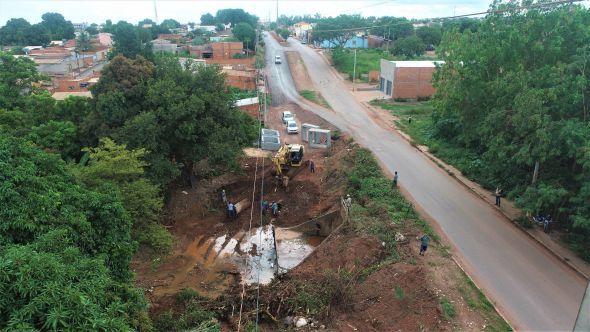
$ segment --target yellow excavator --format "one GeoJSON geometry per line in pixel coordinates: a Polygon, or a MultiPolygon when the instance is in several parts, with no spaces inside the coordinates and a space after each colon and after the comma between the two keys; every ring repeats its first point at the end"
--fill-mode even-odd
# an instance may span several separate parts
{"type": "Polygon", "coordinates": [[[274,166],[273,175],[277,176],[282,182],[284,187],[287,187],[289,179],[286,174],[291,167],[299,167],[303,163],[304,149],[303,145],[297,144],[289,144],[285,143],[272,158],[272,162],[274,166]]]}

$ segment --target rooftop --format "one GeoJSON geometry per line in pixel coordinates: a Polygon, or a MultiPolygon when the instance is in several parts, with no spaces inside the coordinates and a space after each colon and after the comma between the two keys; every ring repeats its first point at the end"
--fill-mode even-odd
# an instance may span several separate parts
{"type": "Polygon", "coordinates": [[[436,65],[440,65],[444,64],[444,61],[439,61],[425,60],[423,61],[389,61],[392,62],[397,67],[416,67],[414,68],[423,67],[428,67],[433,68],[438,66],[436,65]]]}

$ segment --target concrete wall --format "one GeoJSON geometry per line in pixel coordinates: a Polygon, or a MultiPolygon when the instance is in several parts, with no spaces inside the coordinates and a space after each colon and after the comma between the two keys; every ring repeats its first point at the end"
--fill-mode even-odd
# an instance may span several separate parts
{"type": "Polygon", "coordinates": [[[380,66],[379,87],[382,92],[391,97],[391,92],[387,92],[387,85],[389,81],[392,86],[394,79],[394,74],[395,66],[392,62],[387,60],[381,59],[380,62],[380,66]]]}
{"type": "Polygon", "coordinates": [[[436,92],[432,84],[432,76],[436,68],[412,67],[409,68],[404,67],[400,68],[396,68],[395,71],[392,98],[400,98],[415,99],[418,97],[430,97],[436,92]]]}
{"type": "Polygon", "coordinates": [[[579,312],[574,328],[574,332],[590,331],[590,283],[589,281],[579,312]]]}

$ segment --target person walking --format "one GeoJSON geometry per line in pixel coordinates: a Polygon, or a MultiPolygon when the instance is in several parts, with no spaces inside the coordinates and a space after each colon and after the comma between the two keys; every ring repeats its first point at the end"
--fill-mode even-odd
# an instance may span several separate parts
{"type": "Polygon", "coordinates": [[[393,187],[396,188],[397,186],[398,181],[399,177],[398,173],[396,170],[393,177],[393,187]]]}
{"type": "Polygon", "coordinates": [[[227,213],[229,218],[232,219],[233,217],[234,210],[234,206],[230,201],[227,205],[227,213]]]}
{"type": "Polygon", "coordinates": [[[499,207],[500,207],[501,203],[502,189],[498,186],[495,191],[495,205],[499,207]]]}
{"type": "Polygon", "coordinates": [[[424,256],[429,244],[429,238],[427,234],[424,234],[423,236],[419,238],[421,242],[420,253],[420,255],[424,256]]]}
{"type": "Polygon", "coordinates": [[[266,215],[267,211],[269,207],[269,205],[268,201],[264,200],[263,200],[261,204],[262,214],[265,215],[266,215]]]}
{"type": "Polygon", "coordinates": [[[233,204],[233,218],[236,219],[237,219],[237,205],[235,204],[233,204]]]}
{"type": "Polygon", "coordinates": [[[274,200],[271,205],[271,207],[272,215],[276,217],[278,213],[278,205],[274,200]]]}
{"type": "Polygon", "coordinates": [[[223,204],[227,204],[227,198],[225,190],[223,189],[221,193],[221,197],[223,204]]]}
{"type": "Polygon", "coordinates": [[[315,173],[315,164],[313,160],[310,160],[310,171],[311,173],[315,173]]]}
{"type": "Polygon", "coordinates": [[[352,204],[352,199],[350,195],[351,194],[347,194],[346,199],[344,201],[344,205],[346,208],[348,213],[350,213],[351,208],[352,204]]]}

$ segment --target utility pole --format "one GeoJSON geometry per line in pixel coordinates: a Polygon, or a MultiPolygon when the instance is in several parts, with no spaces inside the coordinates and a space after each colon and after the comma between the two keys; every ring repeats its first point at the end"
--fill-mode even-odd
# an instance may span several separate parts
{"type": "Polygon", "coordinates": [[[356,68],[356,64],[357,50],[355,47],[354,52],[354,56],[353,73],[353,81],[352,79],[353,85],[352,90],[355,91],[355,86],[356,68]]]}
{"type": "Polygon", "coordinates": [[[279,13],[278,4],[278,0],[276,0],[276,20],[278,26],[279,13]]]}

